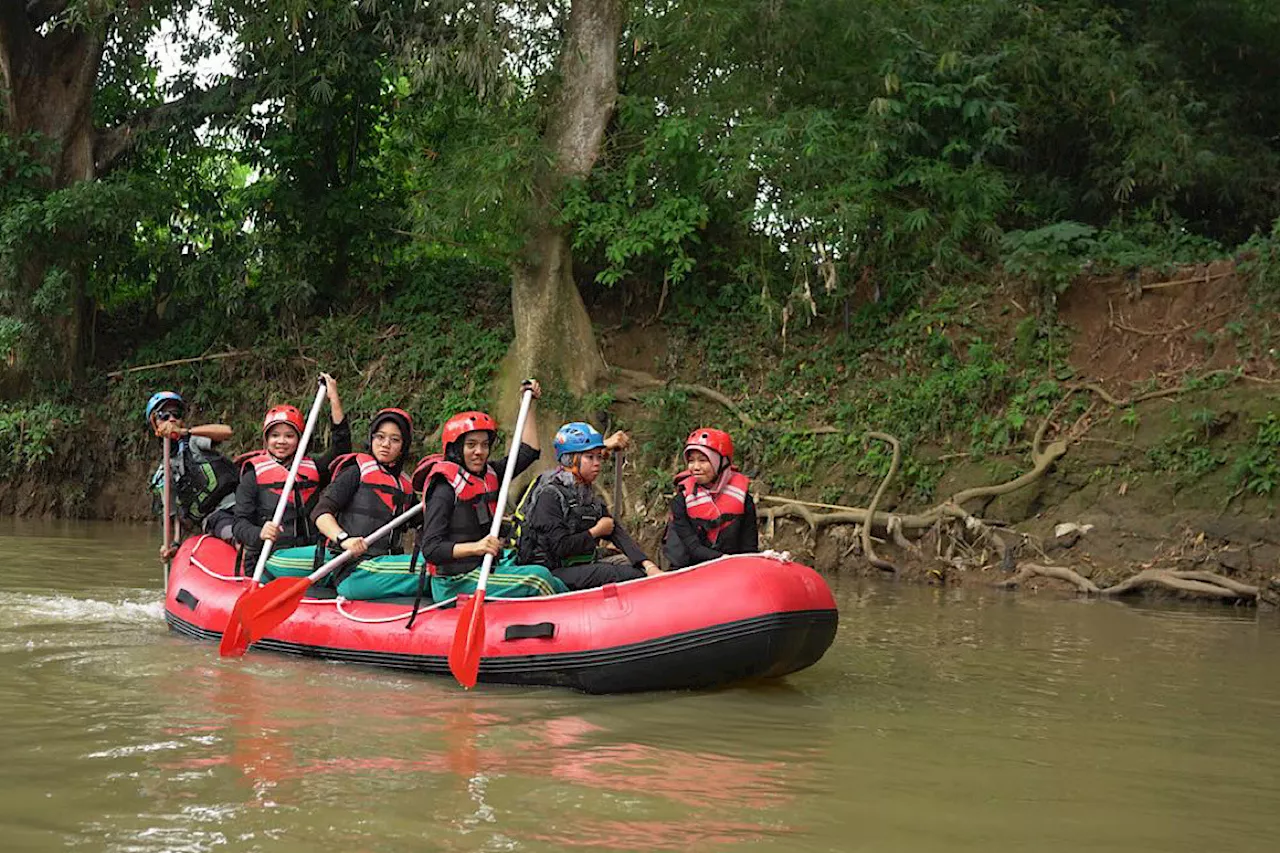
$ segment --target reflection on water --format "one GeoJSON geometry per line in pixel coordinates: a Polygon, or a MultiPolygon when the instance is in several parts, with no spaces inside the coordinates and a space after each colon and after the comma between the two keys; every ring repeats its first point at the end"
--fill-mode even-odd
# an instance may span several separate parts
{"type": "Polygon", "coordinates": [[[793,785],[804,785],[822,740],[798,748],[769,750],[771,757],[743,758],[715,751],[665,745],[661,730],[641,723],[649,715],[660,728],[667,716],[651,698],[587,699],[555,691],[502,689],[466,695],[450,686],[301,661],[310,672],[303,683],[249,667],[198,664],[161,676],[156,692],[176,699],[162,714],[172,721],[144,751],[154,772],[189,784],[167,792],[173,796],[195,796],[211,783],[231,782],[238,794],[215,807],[219,816],[266,809],[346,810],[355,814],[389,811],[413,827],[405,837],[413,837],[421,820],[430,823],[437,838],[444,827],[461,836],[483,835],[492,842],[548,845],[548,849],[587,845],[629,850],[686,849],[695,841],[727,843],[779,833],[786,826],[760,817],[784,808],[794,798],[793,785]],[[528,803],[511,817],[510,800],[528,803]]]}
{"type": "Polygon", "coordinates": [[[168,634],[162,625],[153,530],[96,525],[28,526],[0,525],[0,700],[7,712],[0,742],[0,808],[7,850],[180,851],[564,850],[637,851],[695,850],[1128,851],[1273,850],[1280,797],[1279,749],[1269,731],[1280,716],[1280,627],[1272,615],[1212,608],[1151,608],[968,591],[868,586],[833,578],[843,615],[837,643],[819,665],[784,682],[692,694],[590,697],[559,690],[487,687],[467,694],[444,680],[261,654],[223,662],[214,648],[168,634]]]}

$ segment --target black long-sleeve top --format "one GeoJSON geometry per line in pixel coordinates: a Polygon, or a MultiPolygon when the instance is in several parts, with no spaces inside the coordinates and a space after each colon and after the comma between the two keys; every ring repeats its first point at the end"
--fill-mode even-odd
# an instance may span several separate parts
{"type": "MultiPolygon", "coordinates": [[[[570,485],[559,481],[560,475],[556,479],[551,481],[540,491],[526,521],[527,531],[521,535],[533,537],[528,550],[547,562],[547,568],[559,568],[565,560],[572,557],[594,554],[597,539],[589,532],[596,520],[611,515],[604,503],[589,485],[578,483],[570,485]],[[566,514],[566,505],[571,502],[579,506],[577,511],[566,514]]],[[[649,558],[618,520],[614,518],[614,528],[611,534],[603,538],[616,545],[633,565],[638,566],[649,558]]]]}
{"type": "Polygon", "coordinates": [[[743,514],[732,522],[720,533],[714,547],[695,526],[688,514],[684,494],[678,490],[671,504],[672,516],[664,536],[664,552],[672,568],[682,568],[716,559],[727,554],[754,553],[759,550],[758,537],[758,523],[754,502],[750,494],[746,496],[743,514]]]}
{"type": "MultiPolygon", "coordinates": [[[[323,456],[313,457],[320,479],[319,486],[308,503],[302,506],[299,493],[296,489],[290,499],[295,511],[291,531],[287,522],[274,548],[278,549],[313,543],[315,532],[310,515],[330,477],[329,467],[336,458],[351,451],[352,443],[348,419],[340,422],[331,424],[329,449],[323,456]]],[[[264,524],[271,519],[276,508],[275,504],[264,505],[254,469],[247,465],[241,476],[236,492],[235,515],[233,535],[252,552],[261,548],[261,531],[264,524]]]]}
{"type": "MultiPolygon", "coordinates": [[[[426,494],[426,504],[420,533],[422,545],[421,552],[426,561],[440,567],[448,566],[448,573],[465,573],[480,566],[482,559],[477,557],[453,559],[453,546],[459,543],[450,536],[451,521],[456,505],[456,496],[451,486],[439,478],[432,478],[426,494]]],[[[517,452],[514,474],[518,475],[536,462],[540,455],[540,451],[522,442],[517,452]]],[[[488,465],[500,479],[505,471],[506,457],[498,460],[491,460],[488,465]]],[[[499,506],[498,513],[505,509],[499,506]]]]}

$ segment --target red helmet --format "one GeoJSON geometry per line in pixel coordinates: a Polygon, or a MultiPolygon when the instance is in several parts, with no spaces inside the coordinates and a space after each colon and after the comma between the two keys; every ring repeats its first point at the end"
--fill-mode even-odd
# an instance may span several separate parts
{"type": "Polygon", "coordinates": [[[487,431],[491,433],[491,440],[496,437],[497,425],[493,418],[485,413],[477,411],[467,411],[455,415],[446,421],[442,428],[442,450],[447,450],[450,444],[457,440],[467,433],[474,431],[487,431]]]}
{"type": "Polygon", "coordinates": [[[287,424],[293,427],[300,436],[304,431],[304,421],[299,409],[291,405],[281,405],[269,409],[264,418],[262,430],[264,437],[274,425],[287,424]]]}
{"type": "Polygon", "coordinates": [[[710,428],[698,428],[691,433],[685,442],[685,453],[692,449],[708,449],[725,460],[731,460],[734,452],[734,447],[732,439],[728,433],[718,429],[710,428]]]}

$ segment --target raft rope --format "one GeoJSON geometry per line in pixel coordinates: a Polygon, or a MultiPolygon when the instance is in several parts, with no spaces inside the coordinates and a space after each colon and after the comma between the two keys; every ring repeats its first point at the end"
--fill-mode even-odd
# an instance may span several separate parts
{"type": "Polygon", "coordinates": [[[209,538],[210,534],[202,534],[193,547],[189,558],[189,562],[208,575],[216,579],[231,582],[240,582],[248,579],[243,576],[229,576],[216,573],[203,564],[196,556],[196,554],[204,540],[209,538]]]}
{"type": "MultiPolygon", "coordinates": [[[[364,624],[379,624],[393,622],[410,618],[415,612],[414,608],[403,613],[392,616],[371,618],[367,617],[360,617],[352,614],[343,608],[343,603],[349,601],[339,596],[334,602],[337,606],[337,611],[351,621],[364,624]]],[[[455,603],[457,599],[455,597],[426,607],[422,607],[415,609],[418,614],[442,608],[455,603]]]]}

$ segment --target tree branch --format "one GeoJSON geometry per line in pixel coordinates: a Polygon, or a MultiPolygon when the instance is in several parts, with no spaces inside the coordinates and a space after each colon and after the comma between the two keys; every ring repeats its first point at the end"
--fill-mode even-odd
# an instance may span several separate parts
{"type": "Polygon", "coordinates": [[[98,131],[95,143],[95,167],[99,176],[111,171],[147,134],[173,128],[180,120],[193,125],[214,116],[229,115],[252,101],[256,93],[257,79],[236,79],[205,89],[192,92],[177,99],[142,112],[128,122],[98,131]]]}
{"type": "Polygon", "coordinates": [[[25,7],[26,15],[33,30],[38,28],[64,13],[70,4],[70,0],[27,0],[25,7]]]}

